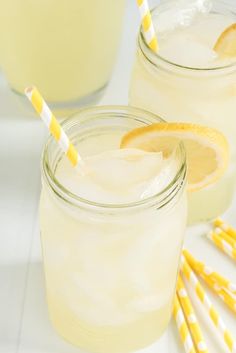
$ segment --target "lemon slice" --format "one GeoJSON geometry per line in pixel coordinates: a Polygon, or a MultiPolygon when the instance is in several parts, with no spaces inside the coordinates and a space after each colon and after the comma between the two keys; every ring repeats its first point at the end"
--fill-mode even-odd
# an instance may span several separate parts
{"type": "Polygon", "coordinates": [[[225,30],[220,36],[217,41],[214,47],[214,50],[221,56],[233,57],[235,56],[236,58],[236,23],[234,24],[233,24],[227,28],[225,30]]]}
{"type": "Polygon", "coordinates": [[[185,123],[157,123],[148,126],[137,128],[127,133],[121,140],[121,148],[138,148],[147,151],[155,151],[162,152],[166,159],[173,151],[180,140],[184,142],[186,152],[188,168],[188,191],[195,191],[203,188],[219,179],[224,174],[229,162],[229,146],[225,137],[217,130],[195,124],[185,123]]]}

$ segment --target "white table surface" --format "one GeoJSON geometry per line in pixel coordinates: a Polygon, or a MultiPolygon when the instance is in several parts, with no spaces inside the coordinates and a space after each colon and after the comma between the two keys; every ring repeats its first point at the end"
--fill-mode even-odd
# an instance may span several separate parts
{"type": "MultiPolygon", "coordinates": [[[[47,132],[41,121],[31,112],[27,113],[20,99],[10,92],[2,76],[0,82],[0,222],[0,235],[1,239],[0,254],[0,353],[75,353],[81,351],[77,348],[72,346],[61,339],[54,331],[49,322],[45,298],[45,294],[40,247],[38,216],[38,203],[40,192],[40,156],[43,144],[47,136],[47,132]]],[[[135,38],[139,20],[138,14],[135,6],[135,1],[129,0],[126,13],[123,37],[119,55],[112,80],[100,104],[127,104],[128,88],[129,77],[135,49],[135,38]]],[[[222,254],[207,241],[204,235],[208,229],[206,225],[192,227],[187,231],[186,242],[187,247],[198,257],[236,282],[236,265],[227,257],[222,254]]],[[[143,351],[152,353],[179,353],[184,351],[179,339],[175,325],[172,321],[166,333],[159,342],[143,351]]],[[[195,306],[212,353],[223,353],[228,351],[217,337],[209,320],[199,306],[195,306]]],[[[231,331],[236,338],[236,322],[235,317],[222,303],[219,299],[209,294],[231,331]]],[[[229,211],[225,214],[224,219],[236,226],[236,199],[229,211]]],[[[198,303],[194,298],[194,304],[198,303]]]]}

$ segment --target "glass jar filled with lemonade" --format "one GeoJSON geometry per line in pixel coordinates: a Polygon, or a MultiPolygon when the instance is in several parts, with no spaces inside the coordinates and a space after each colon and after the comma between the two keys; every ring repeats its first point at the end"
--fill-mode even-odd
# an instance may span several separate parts
{"type": "Polygon", "coordinates": [[[160,152],[146,152],[140,149],[130,148],[120,148],[121,138],[130,130],[161,121],[150,113],[129,107],[99,107],[82,110],[63,124],[64,129],[78,150],[84,162],[80,172],[72,167],[56,143],[50,138],[44,150],[42,169],[42,181],[43,185],[40,206],[40,222],[48,304],[51,321],[59,333],[70,342],[88,351],[102,353],[127,352],[139,349],[151,343],[159,338],[167,326],[171,316],[179,259],[183,241],[187,215],[185,186],[186,176],[185,152],[182,144],[178,144],[173,154],[167,158],[160,152]]]}
{"type": "Polygon", "coordinates": [[[211,183],[206,188],[189,193],[189,218],[190,222],[209,220],[219,215],[227,209],[232,199],[235,187],[236,175],[236,126],[235,122],[236,106],[236,55],[222,55],[218,52],[218,48],[224,48],[234,36],[236,17],[236,7],[219,0],[189,1],[165,1],[153,10],[152,16],[159,43],[159,50],[157,54],[153,53],[146,44],[142,29],[139,35],[137,55],[133,70],[130,86],[130,104],[153,112],[161,116],[168,121],[196,123],[216,129],[224,134],[230,144],[230,161],[229,166],[222,177],[218,180],[211,183]]]}
{"type": "Polygon", "coordinates": [[[11,88],[18,93],[23,93],[25,88],[30,85],[36,85],[45,97],[55,108],[74,107],[96,100],[101,94],[107,84],[111,74],[117,51],[118,44],[121,32],[122,19],[124,11],[125,0],[112,1],[108,0],[59,0],[42,0],[38,1],[26,0],[14,1],[5,1],[1,8],[0,17],[0,59],[2,69],[6,76],[11,88]]]}

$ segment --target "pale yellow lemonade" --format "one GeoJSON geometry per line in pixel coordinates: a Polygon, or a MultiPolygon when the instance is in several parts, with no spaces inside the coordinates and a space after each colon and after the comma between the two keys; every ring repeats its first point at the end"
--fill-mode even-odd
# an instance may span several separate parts
{"type": "Polygon", "coordinates": [[[157,55],[149,50],[141,32],[138,42],[138,49],[130,86],[130,104],[153,112],[161,116],[168,121],[183,121],[197,123],[215,128],[222,132],[228,139],[231,151],[231,161],[228,169],[222,178],[208,187],[196,192],[189,193],[189,221],[194,222],[212,219],[222,213],[230,204],[234,193],[236,176],[236,125],[235,121],[236,111],[236,58],[219,57],[213,48],[218,38],[225,29],[236,21],[236,6],[233,8],[221,1],[215,0],[196,1],[167,1],[153,10],[153,20],[159,42],[159,51],[157,55]]]}
{"type": "Polygon", "coordinates": [[[112,1],[108,0],[59,0],[42,0],[38,1],[28,0],[4,1],[1,7],[0,18],[0,60],[3,71],[6,75],[10,85],[16,92],[23,93],[26,86],[34,84],[40,90],[47,101],[54,103],[69,103],[78,101],[102,90],[109,80],[114,63],[121,31],[121,27],[124,10],[125,0],[112,1]]]}
{"type": "Polygon", "coordinates": [[[134,109],[113,107],[84,110],[65,124],[64,128],[76,144],[85,162],[85,166],[81,168],[81,173],[72,168],[51,138],[44,151],[43,172],[43,187],[40,206],[40,220],[48,305],[51,320],[56,329],[65,339],[87,351],[105,353],[132,351],[146,346],[159,338],[167,326],[171,316],[179,258],[183,241],[187,213],[186,206],[185,180],[186,168],[183,149],[180,145],[175,153],[170,159],[164,159],[161,152],[147,152],[136,149],[119,149],[121,139],[124,134],[135,127],[144,126],[157,121],[155,116],[134,109]]]}

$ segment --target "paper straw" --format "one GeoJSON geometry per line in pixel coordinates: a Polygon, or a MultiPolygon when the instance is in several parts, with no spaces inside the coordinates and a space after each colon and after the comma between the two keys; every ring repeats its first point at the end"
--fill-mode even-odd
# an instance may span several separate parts
{"type": "Polygon", "coordinates": [[[205,282],[221,299],[229,308],[229,309],[233,311],[234,314],[236,314],[236,297],[230,292],[223,288],[219,286],[212,280],[203,274],[201,276],[205,282]]]}
{"type": "Polygon", "coordinates": [[[236,248],[236,241],[227,233],[220,228],[218,227],[217,226],[214,230],[214,233],[218,234],[218,235],[228,243],[234,248],[236,248]]]}
{"type": "Polygon", "coordinates": [[[236,241],[236,230],[222,220],[222,219],[219,218],[215,220],[213,224],[214,224],[215,227],[219,227],[224,231],[227,233],[236,241]]]}
{"type": "Polygon", "coordinates": [[[145,39],[148,45],[154,52],[158,52],[158,43],[156,35],[153,24],[149,7],[148,2],[148,0],[136,0],[139,10],[141,18],[142,26],[145,39]]]}
{"type": "Polygon", "coordinates": [[[212,242],[213,242],[216,247],[217,247],[226,254],[233,259],[236,260],[236,249],[235,249],[227,242],[223,239],[217,234],[213,231],[211,231],[207,234],[207,238],[212,242]]]}
{"type": "Polygon", "coordinates": [[[188,326],[185,319],[183,312],[178,299],[177,295],[175,295],[174,302],[174,309],[173,313],[175,318],[178,330],[181,340],[183,343],[185,350],[186,353],[196,353],[190,332],[189,331],[188,326]]]}
{"type": "Polygon", "coordinates": [[[236,284],[231,282],[231,281],[212,269],[212,268],[199,261],[195,259],[191,253],[186,249],[183,249],[183,253],[186,259],[189,264],[194,270],[195,272],[201,276],[204,276],[215,282],[218,286],[222,288],[223,287],[227,289],[231,292],[235,294],[236,294],[236,284]]]}
{"type": "Polygon", "coordinates": [[[189,298],[183,282],[181,276],[180,278],[180,274],[177,281],[177,294],[181,305],[189,326],[191,333],[192,336],[196,346],[199,352],[205,353],[209,352],[201,331],[200,327],[195,314],[193,307],[189,298]]]}
{"type": "Polygon", "coordinates": [[[207,311],[209,317],[218,331],[219,335],[224,341],[229,351],[235,353],[236,351],[236,344],[232,337],[231,333],[230,333],[221,317],[214,307],[209,298],[202,287],[196,276],[192,270],[183,256],[181,256],[181,270],[185,277],[188,281],[194,290],[199,300],[203,305],[207,311]]]}
{"type": "Polygon", "coordinates": [[[60,146],[61,148],[68,158],[73,166],[76,167],[83,162],[80,156],[60,125],[46,103],[39,92],[36,87],[30,87],[25,89],[25,93],[28,98],[32,104],[36,111],[41,117],[48,129],[60,146]]]}

